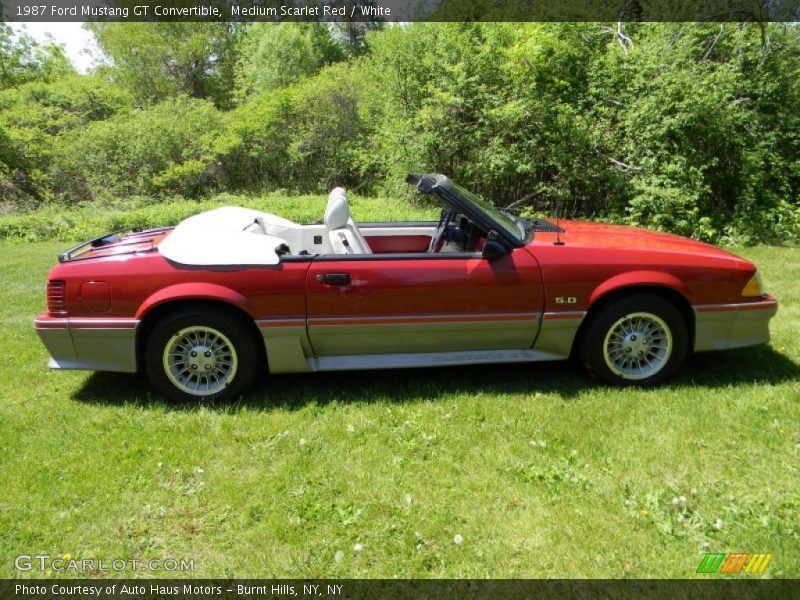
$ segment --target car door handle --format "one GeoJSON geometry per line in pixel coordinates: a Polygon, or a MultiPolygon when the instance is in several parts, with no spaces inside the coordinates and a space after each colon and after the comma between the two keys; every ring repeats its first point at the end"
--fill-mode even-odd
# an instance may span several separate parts
{"type": "Polygon", "coordinates": [[[328,273],[321,277],[321,278],[324,283],[328,285],[344,286],[351,284],[351,277],[349,273],[328,273]]]}

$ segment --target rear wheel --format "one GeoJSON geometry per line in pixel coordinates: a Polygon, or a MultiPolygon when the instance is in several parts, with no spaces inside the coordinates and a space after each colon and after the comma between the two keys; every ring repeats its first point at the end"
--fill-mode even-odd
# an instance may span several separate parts
{"type": "Polygon", "coordinates": [[[247,389],[252,383],[258,371],[259,357],[258,347],[246,323],[233,315],[204,309],[193,310],[189,309],[170,314],[158,323],[147,340],[145,352],[145,365],[148,376],[156,389],[165,396],[177,400],[214,400],[235,397],[247,389]]]}
{"type": "Polygon", "coordinates": [[[582,338],[581,357],[584,367],[595,377],[611,384],[644,386],[658,384],[674,374],[685,358],[688,347],[688,335],[686,323],[677,308],[668,301],[658,296],[647,294],[635,294],[611,302],[592,315],[582,338]]]}

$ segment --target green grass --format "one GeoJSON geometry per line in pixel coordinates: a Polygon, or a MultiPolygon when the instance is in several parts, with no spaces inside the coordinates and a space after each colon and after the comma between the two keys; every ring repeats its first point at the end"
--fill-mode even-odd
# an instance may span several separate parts
{"type": "MultiPolygon", "coordinates": [[[[322,195],[290,196],[276,193],[263,196],[242,196],[222,194],[206,200],[160,200],[137,198],[106,202],[90,202],[69,206],[50,205],[31,212],[0,215],[0,240],[17,243],[56,240],[79,240],[90,239],[107,232],[172,225],[189,216],[221,206],[231,205],[247,207],[274,213],[303,224],[322,220],[328,196],[322,195]]],[[[438,209],[432,206],[420,206],[411,201],[414,197],[410,192],[407,197],[389,198],[377,198],[348,194],[355,218],[361,221],[393,221],[425,218],[438,220],[438,209]]]]}
{"type": "Polygon", "coordinates": [[[170,557],[194,559],[194,577],[692,577],[704,551],[773,552],[766,577],[800,576],[800,478],[800,249],[759,247],[740,251],[760,265],[767,285],[782,301],[771,346],[696,356],[678,378],[654,391],[612,389],[592,383],[567,363],[264,377],[255,390],[236,404],[217,406],[173,405],[153,396],[143,376],[46,371],[46,354],[32,330],[32,317],[43,308],[43,280],[63,242],[0,246],[2,348],[0,355],[0,577],[40,575],[14,571],[13,556],[39,553],[96,559],[170,557]],[[685,495],[686,507],[672,504],[685,495]]]}

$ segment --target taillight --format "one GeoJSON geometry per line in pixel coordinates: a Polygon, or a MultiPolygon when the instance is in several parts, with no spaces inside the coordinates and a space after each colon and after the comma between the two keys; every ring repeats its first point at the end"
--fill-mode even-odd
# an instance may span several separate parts
{"type": "Polygon", "coordinates": [[[66,290],[65,281],[61,280],[50,280],[47,284],[47,308],[51,316],[56,317],[63,317],[67,316],[66,296],[66,290]]]}

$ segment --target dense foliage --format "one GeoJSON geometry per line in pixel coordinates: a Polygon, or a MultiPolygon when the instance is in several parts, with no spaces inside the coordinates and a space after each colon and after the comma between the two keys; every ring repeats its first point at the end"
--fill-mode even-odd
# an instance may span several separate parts
{"type": "Polygon", "coordinates": [[[130,196],[203,198],[218,193],[260,194],[274,190],[316,194],[340,184],[364,194],[403,195],[402,180],[408,171],[442,171],[503,206],[515,210],[599,218],[644,225],[705,239],[741,242],[797,240],[800,236],[800,32],[793,24],[549,24],[527,23],[417,24],[354,32],[321,24],[260,24],[249,25],[104,24],[91,26],[110,62],[90,75],[74,74],[59,51],[0,30],[0,197],[7,210],[124,198],[130,196]]]}

